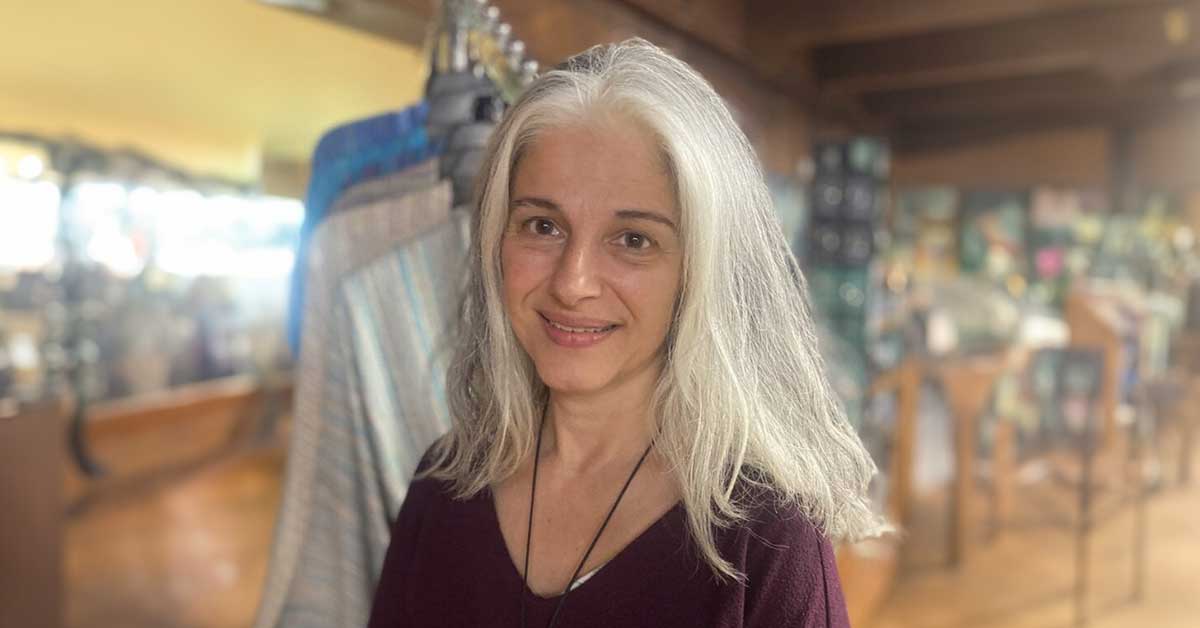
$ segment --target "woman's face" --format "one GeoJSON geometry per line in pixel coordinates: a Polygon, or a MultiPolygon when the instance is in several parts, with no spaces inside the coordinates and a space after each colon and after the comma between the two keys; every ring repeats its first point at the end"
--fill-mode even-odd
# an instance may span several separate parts
{"type": "Polygon", "coordinates": [[[509,217],[501,245],[505,306],[517,338],[532,359],[542,380],[551,390],[561,393],[590,393],[614,390],[631,381],[646,383],[658,376],[661,353],[680,288],[682,254],[678,230],[679,212],[674,190],[651,134],[631,122],[606,123],[545,129],[527,148],[519,162],[511,184],[509,217]]]}

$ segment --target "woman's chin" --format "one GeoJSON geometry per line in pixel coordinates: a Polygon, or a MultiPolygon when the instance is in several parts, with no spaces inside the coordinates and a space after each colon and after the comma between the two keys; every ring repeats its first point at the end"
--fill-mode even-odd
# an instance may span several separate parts
{"type": "Polygon", "coordinates": [[[574,395],[598,392],[611,383],[612,378],[609,373],[604,373],[582,369],[565,369],[548,365],[545,368],[538,366],[538,373],[543,382],[550,391],[559,394],[570,394],[574,395]]]}
{"type": "Polygon", "coordinates": [[[605,388],[605,382],[573,380],[552,380],[545,383],[548,389],[553,393],[561,395],[584,395],[601,391],[605,388]]]}

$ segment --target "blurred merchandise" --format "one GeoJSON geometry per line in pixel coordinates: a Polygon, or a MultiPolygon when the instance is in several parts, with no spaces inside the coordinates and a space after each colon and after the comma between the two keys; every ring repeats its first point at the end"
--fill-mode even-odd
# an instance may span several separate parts
{"type": "Polygon", "coordinates": [[[913,298],[923,305],[925,325],[925,349],[931,356],[966,355],[993,351],[1006,347],[1016,338],[1021,323],[1022,313],[1015,300],[1002,289],[980,281],[962,277],[954,279],[934,282],[917,287],[913,298]]]}
{"type": "Polygon", "coordinates": [[[1200,330],[1200,276],[1190,278],[1187,285],[1187,303],[1185,315],[1185,328],[1194,332],[1200,330]]]}
{"type": "Polygon", "coordinates": [[[1077,190],[1040,186],[1033,189],[1030,209],[1029,286],[1029,299],[1038,304],[1061,309],[1072,278],[1085,274],[1091,262],[1092,252],[1103,230],[1104,216],[1095,196],[1077,190]]]}
{"type": "Polygon", "coordinates": [[[10,144],[46,157],[36,179],[16,179],[0,174],[0,240],[9,244],[0,247],[0,337],[4,339],[12,395],[34,400],[69,385],[92,401],[131,395],[236,373],[265,372],[288,366],[290,360],[281,332],[288,276],[303,209],[297,201],[267,197],[231,186],[189,179],[149,162],[132,169],[128,159],[80,145],[50,142],[41,144],[28,138],[10,144]],[[50,159],[50,154],[82,157],[50,159]],[[43,144],[54,150],[37,152],[43,144]]]}
{"type": "MultiPolygon", "coordinates": [[[[830,333],[845,344],[853,358],[846,357],[846,367],[863,386],[868,379],[870,370],[868,359],[868,330],[877,235],[883,218],[889,169],[889,155],[887,145],[873,138],[857,137],[841,142],[822,142],[814,147],[816,168],[810,192],[811,211],[804,227],[807,231],[803,249],[810,294],[818,317],[823,321],[830,333]]],[[[854,402],[855,410],[861,412],[862,402],[854,402]]]]}
{"type": "Polygon", "coordinates": [[[806,231],[809,219],[808,190],[798,178],[768,174],[767,181],[774,206],[779,217],[785,238],[797,259],[805,259],[806,241],[803,235],[806,231]]]}
{"type": "Polygon", "coordinates": [[[1028,195],[1020,191],[981,191],[969,191],[963,198],[962,229],[959,251],[963,272],[977,274],[1003,286],[1010,275],[1024,274],[1025,256],[1026,220],[1028,213],[1028,195]]]}
{"type": "Polygon", "coordinates": [[[838,335],[824,326],[818,328],[818,339],[819,347],[829,381],[850,420],[860,430],[866,422],[867,414],[875,409],[868,406],[869,401],[868,390],[869,385],[867,364],[864,356],[838,335]]]}
{"type": "Polygon", "coordinates": [[[952,276],[958,272],[957,222],[959,195],[957,189],[946,187],[918,187],[898,189],[895,196],[896,203],[891,225],[893,240],[896,248],[892,255],[900,257],[899,262],[907,266],[918,280],[952,276]]]}

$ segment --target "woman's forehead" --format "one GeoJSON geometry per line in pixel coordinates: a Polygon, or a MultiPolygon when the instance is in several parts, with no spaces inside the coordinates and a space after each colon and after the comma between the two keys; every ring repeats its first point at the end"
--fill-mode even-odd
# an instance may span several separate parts
{"type": "Polygon", "coordinates": [[[658,208],[674,215],[676,203],[674,185],[663,162],[656,137],[636,124],[612,125],[579,124],[544,129],[526,148],[513,173],[511,190],[514,201],[521,197],[544,198],[564,208],[583,204],[625,205],[631,208],[658,208]]]}

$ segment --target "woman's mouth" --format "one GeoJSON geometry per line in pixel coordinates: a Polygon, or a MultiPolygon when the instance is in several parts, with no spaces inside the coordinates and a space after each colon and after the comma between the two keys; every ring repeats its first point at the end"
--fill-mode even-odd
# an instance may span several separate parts
{"type": "Polygon", "coordinates": [[[559,345],[569,347],[585,347],[595,345],[609,336],[620,325],[614,324],[592,326],[570,325],[549,319],[544,315],[540,315],[548,335],[552,341],[559,345]]]}

